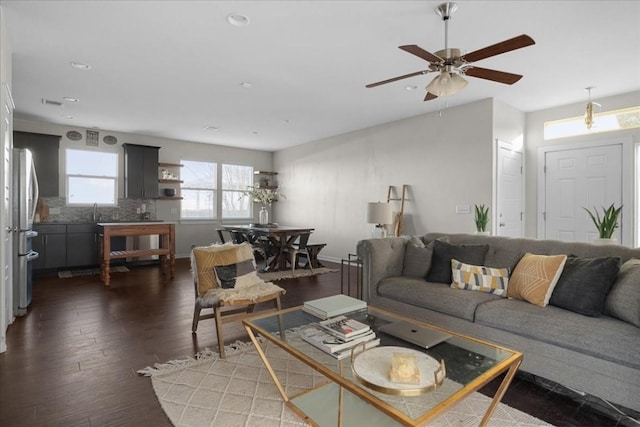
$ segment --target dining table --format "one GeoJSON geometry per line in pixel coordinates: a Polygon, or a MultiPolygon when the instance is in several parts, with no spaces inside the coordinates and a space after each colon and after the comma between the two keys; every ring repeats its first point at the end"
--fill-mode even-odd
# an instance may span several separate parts
{"type": "Polygon", "coordinates": [[[313,232],[315,228],[305,227],[274,225],[245,224],[239,225],[224,225],[223,228],[229,231],[233,234],[240,233],[248,240],[250,235],[267,238],[275,254],[263,271],[265,272],[285,270],[288,268],[289,258],[285,248],[292,246],[298,237],[302,234],[313,232]]]}

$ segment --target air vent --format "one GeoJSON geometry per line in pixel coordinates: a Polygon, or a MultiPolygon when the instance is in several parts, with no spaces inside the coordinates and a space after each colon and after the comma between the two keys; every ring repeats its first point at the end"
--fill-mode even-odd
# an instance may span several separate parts
{"type": "Polygon", "coordinates": [[[64,106],[63,105],[63,103],[58,101],[50,100],[43,98],[42,101],[42,103],[46,105],[50,105],[60,107],[64,106]]]}

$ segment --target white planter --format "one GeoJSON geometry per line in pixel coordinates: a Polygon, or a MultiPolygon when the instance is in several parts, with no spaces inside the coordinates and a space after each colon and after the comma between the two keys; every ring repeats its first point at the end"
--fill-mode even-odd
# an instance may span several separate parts
{"type": "Polygon", "coordinates": [[[490,232],[488,231],[476,231],[475,234],[478,235],[486,236],[490,236],[490,232]]]}
{"type": "Polygon", "coordinates": [[[617,238],[595,238],[593,242],[594,244],[603,245],[614,245],[618,244],[617,238]]]}

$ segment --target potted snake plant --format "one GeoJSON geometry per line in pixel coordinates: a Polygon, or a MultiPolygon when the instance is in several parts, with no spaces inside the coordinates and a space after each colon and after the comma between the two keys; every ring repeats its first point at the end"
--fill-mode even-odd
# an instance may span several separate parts
{"type": "Polygon", "coordinates": [[[489,235],[489,231],[487,230],[487,226],[489,218],[488,214],[489,208],[483,204],[481,205],[475,205],[475,216],[474,220],[476,227],[476,234],[485,235],[489,235]]]}
{"type": "Polygon", "coordinates": [[[618,241],[613,236],[615,230],[619,225],[618,223],[622,208],[622,206],[616,208],[613,203],[607,208],[602,207],[602,217],[594,206],[593,212],[586,208],[583,208],[588,214],[598,231],[599,238],[594,242],[599,243],[615,243],[618,241]]]}

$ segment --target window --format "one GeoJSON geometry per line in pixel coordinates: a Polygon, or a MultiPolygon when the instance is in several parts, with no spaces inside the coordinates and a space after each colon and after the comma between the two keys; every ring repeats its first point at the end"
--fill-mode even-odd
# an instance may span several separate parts
{"type": "Polygon", "coordinates": [[[253,186],[253,167],[249,166],[233,165],[222,164],[222,218],[248,218],[252,217],[253,202],[245,195],[241,191],[253,186]]]}
{"type": "Polygon", "coordinates": [[[640,106],[630,108],[599,113],[594,115],[594,126],[590,129],[586,128],[584,117],[577,117],[554,121],[544,122],[544,140],[554,139],[596,133],[635,128],[640,127],[640,106]]]}
{"type": "Polygon", "coordinates": [[[102,205],[117,205],[118,155],[114,153],[66,149],[66,173],[67,205],[88,205],[96,203],[102,205]]]}
{"type": "Polygon", "coordinates": [[[192,161],[182,161],[181,178],[183,182],[181,189],[182,202],[181,203],[181,219],[216,219],[216,172],[217,164],[215,163],[192,161]]]}

